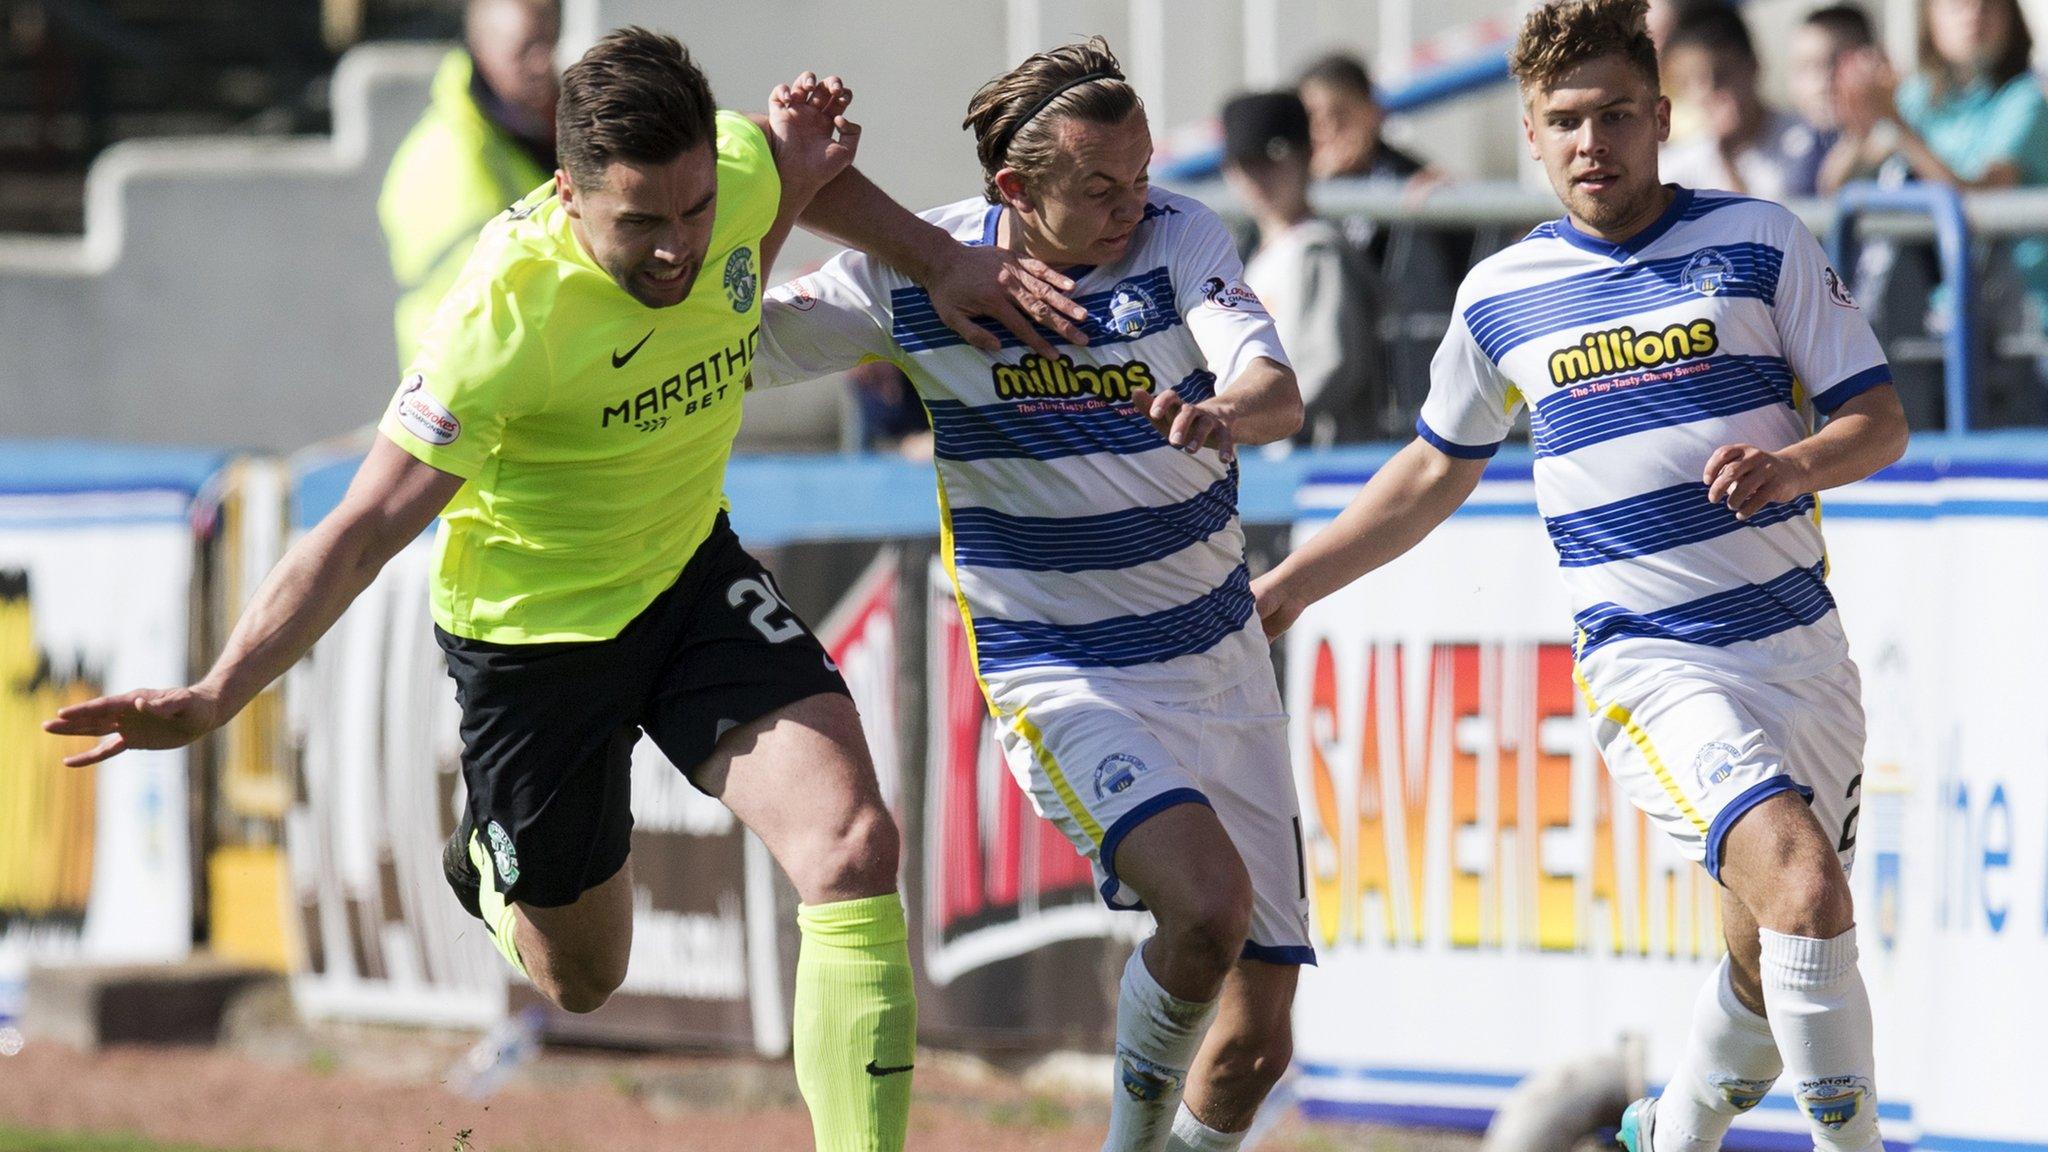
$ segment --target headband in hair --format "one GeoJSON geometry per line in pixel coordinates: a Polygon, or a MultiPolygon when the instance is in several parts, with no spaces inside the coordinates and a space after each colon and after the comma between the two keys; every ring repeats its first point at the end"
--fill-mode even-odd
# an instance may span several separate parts
{"type": "Polygon", "coordinates": [[[1125,80],[1120,73],[1108,71],[1093,71],[1071,80],[1057,87],[1035,104],[1027,114],[1019,119],[998,139],[992,153],[993,159],[999,163],[1006,159],[1009,146],[1017,134],[1060,97],[1073,88],[1098,80],[1125,80]]]}

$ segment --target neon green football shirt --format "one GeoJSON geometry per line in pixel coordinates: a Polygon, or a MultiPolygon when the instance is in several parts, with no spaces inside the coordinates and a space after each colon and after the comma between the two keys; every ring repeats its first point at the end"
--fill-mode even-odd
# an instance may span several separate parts
{"type": "Polygon", "coordinates": [[[767,139],[745,115],[717,113],[717,198],[710,250],[688,298],[673,307],[652,310],[630,297],[582,250],[550,182],[486,225],[471,258],[443,301],[378,430],[418,460],[467,480],[444,512],[435,545],[432,611],[438,625],[457,636],[504,644],[612,638],[676,579],[725,506],[722,485],[759,331],[759,244],[779,211],[780,184],[767,139]]]}

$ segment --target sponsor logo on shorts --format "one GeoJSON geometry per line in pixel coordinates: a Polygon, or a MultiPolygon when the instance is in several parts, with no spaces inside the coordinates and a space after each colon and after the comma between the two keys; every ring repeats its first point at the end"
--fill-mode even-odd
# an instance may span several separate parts
{"type": "Polygon", "coordinates": [[[1865,1101],[1872,1095],[1872,1087],[1865,1077],[1844,1075],[1801,1081],[1796,1094],[1800,1106],[1814,1123],[1832,1130],[1839,1130],[1855,1118],[1861,1111],[1865,1101]]]}
{"type": "Polygon", "coordinates": [[[1182,1086],[1182,1077],[1173,1070],[1150,1062],[1120,1045],[1117,1050],[1118,1078],[1121,1089],[1132,1099],[1142,1102],[1158,1101],[1178,1092],[1182,1086]]]}
{"type": "Polygon", "coordinates": [[[1137,776],[1147,771],[1147,765],[1137,757],[1122,753],[1115,753],[1105,758],[1094,771],[1094,789],[1097,799],[1105,799],[1110,795],[1126,791],[1135,783],[1137,776]]]}
{"type": "Polygon", "coordinates": [[[758,288],[758,281],[751,248],[741,247],[733,251],[726,262],[723,278],[723,285],[734,312],[741,313],[748,311],[755,301],[758,288]]]}
{"type": "Polygon", "coordinates": [[[1747,1079],[1721,1074],[1713,1074],[1709,1076],[1710,1082],[1733,1107],[1743,1112],[1753,1109],[1766,1097],[1775,1080],[1747,1079]]]}
{"type": "Polygon", "coordinates": [[[799,279],[776,291],[776,295],[796,310],[806,312],[811,311],[818,302],[818,298],[812,290],[807,279],[799,279]]]}
{"type": "Polygon", "coordinates": [[[517,855],[511,838],[499,822],[491,820],[486,829],[492,855],[494,868],[502,885],[509,886],[516,882],[520,874],[517,855]]]}
{"type": "Polygon", "coordinates": [[[1733,771],[1735,758],[1740,754],[1733,745],[1716,741],[1701,747],[1695,757],[1692,766],[1694,775],[1702,790],[1708,790],[1728,779],[1733,771]]]}
{"type": "Polygon", "coordinates": [[[460,422],[448,408],[424,388],[424,376],[415,372],[404,379],[396,399],[396,415],[401,426],[418,438],[433,445],[443,446],[453,443],[460,435],[460,422]]]}

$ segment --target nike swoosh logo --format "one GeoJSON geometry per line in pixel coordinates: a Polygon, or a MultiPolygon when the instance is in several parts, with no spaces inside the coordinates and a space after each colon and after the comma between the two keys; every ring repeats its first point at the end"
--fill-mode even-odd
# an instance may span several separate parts
{"type": "Polygon", "coordinates": [[[866,1066],[866,1071],[870,1076],[881,1077],[908,1072],[913,1069],[914,1065],[908,1064],[897,1067],[880,1067],[876,1061],[871,1059],[866,1066]]]}
{"type": "Polygon", "coordinates": [[[621,368],[630,361],[633,357],[652,335],[652,328],[644,337],[629,350],[622,355],[614,351],[611,358],[614,369],[621,368]]]}

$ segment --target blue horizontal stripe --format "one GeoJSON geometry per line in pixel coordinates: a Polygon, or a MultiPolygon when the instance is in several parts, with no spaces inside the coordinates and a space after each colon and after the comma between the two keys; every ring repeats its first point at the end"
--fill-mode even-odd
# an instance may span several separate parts
{"type": "Polygon", "coordinates": [[[1545,525],[1563,567],[1583,567],[1652,554],[1714,538],[1746,528],[1761,528],[1811,513],[1815,499],[1805,493],[1790,501],[1768,505],[1748,520],[1738,520],[1727,504],[1709,502],[1707,485],[1695,482],[1680,484],[1576,512],[1545,518],[1545,525]]]}
{"type": "Polygon", "coordinates": [[[1749,584],[1649,613],[1635,613],[1612,603],[1597,603],[1575,615],[1575,624],[1586,637],[1580,654],[1590,653],[1605,644],[1624,638],[1664,639],[1716,647],[1763,639],[1795,627],[1813,624],[1834,610],[1835,604],[1823,578],[1825,561],[1806,568],[1794,568],[1763,584],[1749,584]]]}
{"type": "Polygon", "coordinates": [[[1492,1109],[1435,1105],[1414,1105],[1353,1101],[1340,1101],[1309,1098],[1300,1101],[1301,1114],[1309,1120],[1342,1120],[1393,1125],[1438,1128],[1479,1132],[1487,1128],[1493,1117],[1492,1109]]]}
{"type": "Polygon", "coordinates": [[[1522,1074],[1497,1072],[1471,1072],[1436,1069],[1425,1069],[1334,1064],[1304,1061],[1300,1066],[1304,1075],[1313,1078],[1362,1080],[1422,1084],[1511,1089],[1519,1085],[1524,1078],[1522,1074]]]}
{"type": "Polygon", "coordinates": [[[1531,438],[1537,457],[1561,455],[1598,443],[1644,431],[1734,415],[1775,404],[1791,404],[1793,373],[1782,357],[1730,355],[1702,362],[1706,369],[1671,378],[1651,380],[1625,387],[1581,386],[1559,390],[1531,411],[1531,438]]]}
{"type": "Polygon", "coordinates": [[[1814,407],[1824,415],[1833,414],[1840,406],[1856,396],[1879,386],[1890,384],[1893,380],[1888,363],[1881,363],[1848,377],[1814,397],[1814,407]]]}
{"type": "Polygon", "coordinates": [[[1489,459],[1499,450],[1501,442],[1484,445],[1465,445],[1444,438],[1429,426],[1423,418],[1418,417],[1415,428],[1418,436],[1448,456],[1461,459],[1489,459]]]}
{"type": "Polygon", "coordinates": [[[1317,966],[1317,956],[1314,947],[1301,945],[1261,945],[1248,940],[1241,947],[1241,958],[1277,965],[1317,966]]]}
{"type": "Polygon", "coordinates": [[[1191,602],[1150,614],[1121,616],[1079,625],[977,618],[973,621],[977,653],[984,676],[1037,667],[1124,667],[1155,663],[1204,652],[1242,628],[1254,610],[1248,569],[1241,563],[1223,584],[1191,602]]]}
{"type": "Polygon", "coordinates": [[[1921,1152],[2048,1152],[2048,1143],[2031,1141],[1992,1139],[1955,1135],[1924,1133],[1915,1146],[1921,1152]]]}
{"type": "Polygon", "coordinates": [[[1041,572],[1071,572],[1123,569],[1167,557],[1203,541],[1230,524],[1237,514],[1238,471],[1233,463],[1227,476],[1188,500],[1166,506],[1134,508],[1113,513],[1074,517],[1020,517],[984,507],[953,508],[951,524],[956,565],[1041,572]]]}
{"type": "MultiPolygon", "coordinates": [[[[1139,339],[1182,324],[1170,271],[1163,266],[1121,281],[1110,289],[1070,297],[1089,312],[1088,318],[1078,324],[1093,349],[1139,339]],[[1110,304],[1118,290],[1128,285],[1142,289],[1151,301],[1142,331],[1133,336],[1109,328],[1110,304]]],[[[912,286],[893,289],[890,296],[891,338],[907,352],[923,352],[962,345],[966,342],[940,319],[925,288],[912,286]]],[[[1023,347],[1023,341],[992,319],[980,316],[975,322],[1000,340],[1003,348],[1023,347]]],[[[1038,334],[1055,346],[1065,346],[1067,342],[1052,330],[1037,325],[1038,334]]]]}
{"type": "MultiPolygon", "coordinates": [[[[1146,419],[1136,414],[1128,402],[1098,401],[1088,396],[1069,400],[1041,399],[971,406],[956,401],[933,399],[926,402],[935,434],[935,454],[941,459],[961,462],[1003,458],[1046,460],[1100,453],[1135,454],[1163,447],[1168,443],[1146,419]],[[1042,405],[1064,409],[1050,412],[1034,411],[1042,405]]],[[[1175,386],[1174,391],[1191,404],[1214,396],[1215,376],[1200,369],[1175,386]]]]}
{"type": "Polygon", "coordinates": [[[1670,257],[1601,269],[1492,296],[1469,305],[1462,314],[1475,342],[1496,365],[1514,347],[1555,332],[1602,323],[1674,305],[1701,295],[1683,276],[1688,265],[1709,248],[1727,261],[1730,271],[1716,294],[1725,298],[1754,298],[1773,305],[1784,254],[1773,246],[1752,242],[1706,246],[1670,257]]]}

